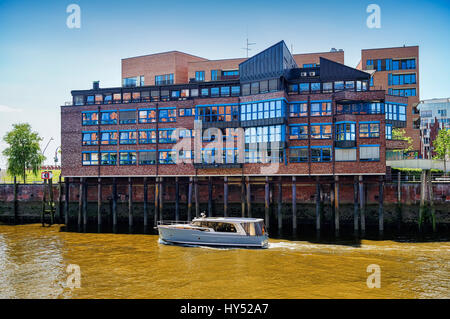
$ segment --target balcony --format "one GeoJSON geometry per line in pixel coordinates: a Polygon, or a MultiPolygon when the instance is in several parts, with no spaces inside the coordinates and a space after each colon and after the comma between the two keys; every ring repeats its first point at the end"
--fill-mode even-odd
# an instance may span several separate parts
{"type": "Polygon", "coordinates": [[[335,94],[335,100],[338,101],[342,102],[349,101],[377,101],[384,100],[385,98],[385,91],[383,90],[358,91],[343,90],[345,91],[340,91],[335,94]]]}
{"type": "Polygon", "coordinates": [[[287,121],[285,117],[278,117],[276,118],[260,119],[252,120],[240,121],[241,127],[248,127],[261,126],[278,125],[283,124],[287,121]]]}
{"type": "Polygon", "coordinates": [[[242,163],[194,163],[194,168],[199,169],[221,169],[238,168],[242,168],[242,163]]]}
{"type": "Polygon", "coordinates": [[[241,124],[239,120],[235,120],[233,121],[229,121],[211,122],[207,122],[203,121],[202,123],[202,127],[205,128],[234,128],[241,127],[241,124]]]}

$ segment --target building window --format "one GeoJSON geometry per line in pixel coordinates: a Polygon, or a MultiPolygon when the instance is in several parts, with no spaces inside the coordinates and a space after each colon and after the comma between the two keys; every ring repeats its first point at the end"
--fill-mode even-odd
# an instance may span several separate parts
{"type": "Polygon", "coordinates": [[[335,161],[356,161],[356,148],[344,148],[346,149],[335,148],[335,161]]]}
{"type": "Polygon", "coordinates": [[[141,100],[141,93],[139,92],[132,92],[132,102],[135,103],[140,102],[141,100]]]}
{"type": "Polygon", "coordinates": [[[278,83],[279,83],[278,79],[272,79],[270,80],[269,81],[269,90],[270,92],[277,91],[278,89],[278,83]]]}
{"type": "Polygon", "coordinates": [[[243,96],[250,95],[250,84],[248,83],[246,84],[242,84],[242,94],[243,96]]]}
{"type": "Polygon", "coordinates": [[[142,74],[140,77],[140,86],[144,86],[145,84],[145,78],[142,74]]]}
{"type": "Polygon", "coordinates": [[[82,112],[82,125],[98,125],[98,113],[96,112],[82,112]]]}
{"type": "Polygon", "coordinates": [[[196,71],[195,74],[195,80],[197,81],[201,81],[199,82],[205,81],[205,71],[196,71]]]}
{"type": "Polygon", "coordinates": [[[356,90],[355,89],[355,82],[353,81],[345,81],[345,90],[352,91],[356,90]]]}
{"type": "Polygon", "coordinates": [[[73,99],[74,101],[74,105],[79,106],[84,105],[84,96],[82,95],[76,95],[76,97],[75,95],[73,99]]]}
{"type": "Polygon", "coordinates": [[[311,92],[314,93],[319,93],[320,91],[320,83],[311,83],[311,92]]]}
{"type": "Polygon", "coordinates": [[[139,151],[139,165],[152,165],[156,164],[156,151],[139,151]]]}
{"type": "Polygon", "coordinates": [[[311,116],[330,116],[331,114],[331,102],[311,102],[311,116]]]}
{"type": "Polygon", "coordinates": [[[333,92],[333,83],[331,82],[326,82],[324,83],[323,84],[323,93],[329,93],[333,92]]]}
{"type": "Polygon", "coordinates": [[[308,83],[300,83],[299,86],[300,94],[305,93],[309,93],[309,88],[310,84],[308,83]]]}
{"type": "Polygon", "coordinates": [[[191,89],[190,92],[191,97],[197,97],[199,94],[199,90],[197,89],[191,89]]]}
{"type": "Polygon", "coordinates": [[[259,94],[259,82],[254,82],[252,83],[251,84],[251,92],[252,96],[254,94],[259,94]]]}
{"type": "Polygon", "coordinates": [[[232,86],[231,89],[231,95],[234,96],[239,96],[240,94],[240,86],[232,86]]]}
{"type": "Polygon", "coordinates": [[[175,132],[175,128],[171,129],[160,129],[159,132],[159,143],[175,143],[177,142],[177,138],[175,132]]]}
{"type": "Polygon", "coordinates": [[[201,95],[202,97],[209,96],[209,89],[207,88],[202,88],[201,91],[201,95]]]}
{"type": "Polygon", "coordinates": [[[122,96],[122,102],[125,103],[130,103],[131,101],[131,92],[124,92],[122,96]]]}
{"type": "Polygon", "coordinates": [[[124,145],[131,144],[136,144],[136,135],[137,135],[136,131],[119,131],[120,135],[120,144],[126,144],[124,145]]]}
{"type": "Polygon", "coordinates": [[[352,122],[347,122],[343,123],[338,121],[335,125],[336,129],[336,138],[334,138],[338,141],[354,141],[356,140],[356,136],[355,129],[356,124],[352,122]]]}
{"type": "Polygon", "coordinates": [[[155,85],[170,85],[174,83],[174,78],[173,73],[171,74],[159,75],[155,76],[155,85]]]}
{"type": "Polygon", "coordinates": [[[390,103],[386,103],[386,111],[385,118],[388,120],[393,120],[406,121],[406,107],[407,106],[398,104],[390,103]]]}
{"type": "Polygon", "coordinates": [[[222,74],[224,76],[237,76],[239,75],[239,71],[237,70],[226,70],[228,71],[223,71],[222,74]]]}
{"type": "Polygon", "coordinates": [[[86,104],[89,105],[93,105],[94,103],[94,95],[89,95],[87,96],[86,97],[86,104]]]}
{"type": "Polygon", "coordinates": [[[118,116],[117,111],[101,111],[101,124],[108,125],[113,125],[117,124],[117,122],[118,116]]]}
{"type": "Polygon", "coordinates": [[[416,74],[393,74],[389,73],[388,76],[388,85],[401,85],[416,84],[416,74]]]}
{"type": "Polygon", "coordinates": [[[299,87],[298,84],[290,84],[288,87],[288,93],[291,94],[298,94],[299,87]]]}
{"type": "Polygon", "coordinates": [[[96,94],[95,97],[95,104],[102,104],[103,102],[103,95],[101,94],[96,94]]]}
{"type": "Polygon", "coordinates": [[[337,81],[335,82],[334,83],[334,88],[335,92],[341,91],[344,90],[344,81],[337,81]]]}
{"type": "Polygon", "coordinates": [[[138,114],[139,118],[139,123],[155,123],[156,121],[156,109],[152,108],[153,109],[143,109],[139,110],[138,114]]]}
{"type": "Polygon", "coordinates": [[[82,135],[83,136],[82,141],[82,145],[98,145],[98,139],[97,132],[93,131],[95,132],[83,132],[82,135]]]}
{"type": "Polygon", "coordinates": [[[184,98],[190,97],[189,96],[189,89],[182,89],[181,92],[181,97],[184,98]]]}
{"type": "Polygon", "coordinates": [[[390,124],[386,124],[385,128],[386,140],[392,140],[392,125],[390,124]]]}
{"type": "Polygon", "coordinates": [[[176,162],[176,151],[170,150],[160,150],[159,153],[159,163],[162,164],[175,164],[176,162]]]}
{"type": "Polygon", "coordinates": [[[332,158],[331,147],[327,146],[312,146],[311,149],[311,162],[331,162],[332,158]]]}
{"type": "Polygon", "coordinates": [[[359,127],[359,137],[362,138],[378,138],[380,135],[380,123],[378,122],[360,122],[359,127]]]}
{"type": "Polygon", "coordinates": [[[156,143],[156,130],[154,129],[142,129],[144,130],[139,130],[139,144],[147,144],[156,143]]]}
{"type": "Polygon", "coordinates": [[[373,102],[371,103],[365,103],[343,104],[337,104],[336,107],[336,113],[339,114],[383,114],[384,112],[384,103],[378,102],[373,102]]]}
{"type": "Polygon", "coordinates": [[[196,119],[205,122],[224,122],[237,121],[239,114],[239,105],[221,106],[216,106],[198,106],[196,113],[196,119]]]}
{"type": "Polygon", "coordinates": [[[121,93],[114,93],[113,96],[113,101],[116,105],[117,104],[122,102],[122,97],[121,93]]]}
{"type": "Polygon", "coordinates": [[[136,152],[132,151],[123,151],[125,152],[120,152],[120,162],[119,160],[120,165],[136,165],[136,152]]]}
{"type": "Polygon", "coordinates": [[[101,154],[101,165],[117,165],[117,152],[115,151],[102,151],[101,154]]]}
{"type": "Polygon", "coordinates": [[[299,103],[296,103],[290,104],[290,112],[289,116],[292,117],[307,117],[308,115],[308,106],[307,102],[303,102],[299,103]]]}
{"type": "Polygon", "coordinates": [[[316,139],[331,139],[332,137],[332,125],[330,124],[320,124],[316,125],[311,125],[311,138],[316,139]]]}
{"type": "Polygon", "coordinates": [[[195,116],[195,108],[180,108],[179,111],[179,115],[180,117],[195,116]]]}
{"type": "Polygon", "coordinates": [[[117,131],[102,131],[101,134],[101,144],[104,145],[116,145],[118,136],[117,131]]]}
{"type": "Polygon", "coordinates": [[[123,79],[123,87],[136,87],[137,85],[137,75],[136,77],[132,77],[126,78],[123,79]]]}
{"type": "Polygon", "coordinates": [[[291,163],[295,163],[308,162],[308,148],[306,147],[291,147],[289,150],[289,162],[291,163]]]}
{"type": "Polygon", "coordinates": [[[85,166],[98,165],[98,152],[82,152],[82,165],[85,166]]]}
{"type": "Polygon", "coordinates": [[[119,113],[119,123],[122,124],[135,124],[136,122],[136,110],[123,110],[125,111],[120,110],[119,113]]]}
{"type": "Polygon", "coordinates": [[[380,159],[379,145],[360,145],[360,161],[379,161],[380,159]]]}
{"type": "Polygon", "coordinates": [[[279,142],[284,141],[284,135],[285,125],[276,125],[274,126],[268,126],[250,127],[245,129],[245,143],[250,144],[268,142],[279,142]]]}
{"type": "Polygon", "coordinates": [[[172,108],[160,108],[159,111],[159,122],[176,122],[176,108],[174,107],[172,108]]]}
{"type": "Polygon", "coordinates": [[[178,90],[173,90],[175,91],[171,91],[171,98],[176,99],[180,97],[180,91],[178,90]]]}
{"type": "Polygon", "coordinates": [[[291,125],[289,126],[290,134],[289,138],[292,140],[307,139],[308,139],[308,128],[307,124],[303,124],[305,125],[291,125]]]}
{"type": "Polygon", "coordinates": [[[248,104],[241,104],[241,121],[262,119],[284,117],[285,101],[283,100],[277,100],[273,101],[260,102],[248,104]]]}
{"type": "Polygon", "coordinates": [[[260,84],[260,93],[265,93],[269,91],[269,87],[268,82],[266,79],[265,81],[261,81],[259,82],[260,84]]]}
{"type": "Polygon", "coordinates": [[[218,87],[214,87],[212,88],[211,89],[211,97],[218,97],[219,95],[219,89],[218,87]]]}
{"type": "Polygon", "coordinates": [[[188,129],[178,129],[178,137],[181,138],[191,138],[193,137],[193,133],[192,130],[188,129]]]}
{"type": "Polygon", "coordinates": [[[220,70],[211,70],[211,81],[217,81],[218,79],[218,71],[220,70]]]}
{"type": "Polygon", "coordinates": [[[225,96],[230,96],[230,87],[221,87],[220,90],[220,95],[224,97],[225,96]]]}

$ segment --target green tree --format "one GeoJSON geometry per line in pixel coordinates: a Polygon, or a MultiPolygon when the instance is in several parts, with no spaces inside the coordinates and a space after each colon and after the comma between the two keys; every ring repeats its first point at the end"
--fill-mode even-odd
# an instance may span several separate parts
{"type": "Polygon", "coordinates": [[[441,129],[438,134],[436,138],[433,142],[433,150],[435,153],[434,159],[440,159],[444,161],[444,174],[447,174],[446,163],[447,156],[450,155],[450,129],[441,129]]]}
{"type": "Polygon", "coordinates": [[[41,153],[39,143],[42,139],[37,132],[32,132],[31,127],[27,122],[22,124],[14,124],[12,130],[6,133],[4,140],[9,146],[3,151],[3,155],[7,158],[8,173],[13,176],[22,176],[25,184],[26,180],[26,170],[32,170],[35,175],[38,173],[45,158],[45,156],[41,153]]]}
{"type": "Polygon", "coordinates": [[[394,128],[392,131],[392,139],[395,140],[401,140],[406,141],[406,147],[402,149],[397,149],[393,151],[395,152],[400,152],[403,154],[413,150],[412,141],[412,137],[408,136],[406,136],[406,130],[401,128],[394,128]]]}

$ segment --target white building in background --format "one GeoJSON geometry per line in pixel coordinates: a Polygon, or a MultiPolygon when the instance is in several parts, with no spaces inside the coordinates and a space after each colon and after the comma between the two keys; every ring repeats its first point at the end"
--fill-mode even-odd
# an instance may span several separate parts
{"type": "Polygon", "coordinates": [[[433,138],[430,134],[430,129],[434,124],[436,120],[439,124],[439,129],[445,128],[448,129],[450,128],[450,98],[434,98],[436,99],[421,100],[417,107],[420,113],[420,126],[422,142],[422,154],[424,154],[424,158],[429,158],[431,149],[432,143],[431,139],[433,138]]]}

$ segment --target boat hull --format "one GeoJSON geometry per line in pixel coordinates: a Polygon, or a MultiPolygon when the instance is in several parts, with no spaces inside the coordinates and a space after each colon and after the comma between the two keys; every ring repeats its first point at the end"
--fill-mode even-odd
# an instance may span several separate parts
{"type": "Polygon", "coordinates": [[[268,248],[268,239],[267,235],[259,236],[253,236],[241,235],[233,233],[229,233],[209,232],[192,229],[180,229],[163,226],[158,226],[159,237],[164,242],[176,244],[186,244],[197,245],[216,246],[239,247],[245,247],[268,248]]]}

